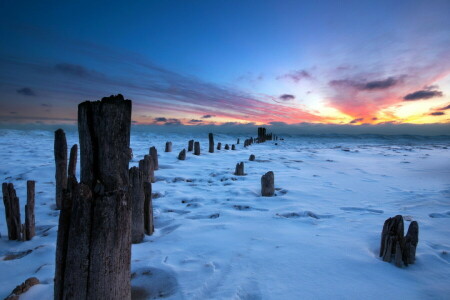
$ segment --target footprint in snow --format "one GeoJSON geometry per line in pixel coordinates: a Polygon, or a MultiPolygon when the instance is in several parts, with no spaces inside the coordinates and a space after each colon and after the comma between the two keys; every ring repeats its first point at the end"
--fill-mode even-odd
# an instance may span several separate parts
{"type": "Polygon", "coordinates": [[[446,211],[448,212],[440,213],[433,213],[429,214],[429,217],[434,218],[450,218],[450,211],[446,211]]]}
{"type": "Polygon", "coordinates": [[[342,207],[339,209],[346,211],[364,212],[369,213],[381,214],[385,212],[382,210],[373,209],[367,208],[349,207],[342,207]]]}
{"type": "Polygon", "coordinates": [[[179,285],[175,274],[169,270],[160,269],[151,267],[146,267],[133,270],[131,277],[131,299],[134,300],[164,298],[171,296],[179,292],[179,285]]]}

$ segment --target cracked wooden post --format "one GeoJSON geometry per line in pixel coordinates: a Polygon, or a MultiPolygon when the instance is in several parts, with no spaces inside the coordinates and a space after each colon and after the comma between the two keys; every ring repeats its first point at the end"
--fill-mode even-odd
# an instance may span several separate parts
{"type": "Polygon", "coordinates": [[[141,171],[143,175],[143,180],[146,181],[153,183],[155,182],[154,169],[154,161],[151,155],[145,155],[143,159],[139,161],[139,168],[141,171]]]}
{"type": "Polygon", "coordinates": [[[232,144],[231,150],[236,150],[235,146],[236,145],[232,144]]]}
{"type": "Polygon", "coordinates": [[[235,173],[234,175],[239,176],[243,176],[245,175],[244,170],[244,162],[241,162],[236,164],[235,173]]]}
{"type": "Polygon", "coordinates": [[[255,159],[255,155],[253,154],[251,154],[249,158],[249,161],[254,161],[255,159]]]}
{"type": "Polygon", "coordinates": [[[131,239],[134,244],[142,242],[144,235],[144,198],[143,175],[138,167],[133,167],[129,169],[130,194],[132,205],[132,227],[131,239]]]}
{"type": "Polygon", "coordinates": [[[208,138],[209,136],[209,153],[214,153],[214,137],[212,133],[209,133],[208,138]]]}
{"type": "Polygon", "coordinates": [[[194,145],[194,140],[189,140],[188,145],[188,152],[189,152],[193,151],[194,145]]]}
{"type": "Polygon", "coordinates": [[[24,240],[31,240],[35,235],[35,216],[34,212],[35,206],[35,181],[29,181],[31,180],[27,181],[27,203],[25,206],[25,221],[24,240]]]}
{"type": "Polygon", "coordinates": [[[129,183],[129,175],[128,171],[131,116],[131,100],[124,100],[122,94],[104,98],[100,101],[81,103],[78,107],[78,127],[80,140],[81,184],[74,182],[69,200],[63,202],[63,209],[60,215],[56,254],[55,284],[54,299],[131,299],[130,275],[131,251],[131,203],[128,189],[129,183]]]}
{"type": "Polygon", "coordinates": [[[152,186],[150,182],[144,182],[144,226],[145,234],[150,235],[152,235],[154,231],[153,215],[152,198],[152,186]]]}
{"type": "Polygon", "coordinates": [[[271,170],[261,177],[261,192],[262,196],[266,196],[268,197],[273,196],[275,191],[274,186],[274,174],[271,170]]]}
{"type": "Polygon", "coordinates": [[[200,144],[197,140],[194,144],[194,155],[200,155],[200,144]]]}
{"type": "Polygon", "coordinates": [[[186,158],[186,150],[184,149],[181,151],[180,152],[178,156],[178,159],[181,160],[185,160],[186,158]]]}
{"type": "Polygon", "coordinates": [[[68,177],[76,177],[76,173],[77,157],[78,145],[76,144],[74,144],[71,148],[70,152],[68,170],[68,177]]]}
{"type": "Polygon", "coordinates": [[[415,262],[415,258],[416,250],[418,242],[419,228],[418,224],[416,221],[412,221],[408,229],[407,233],[405,237],[405,241],[403,255],[403,261],[406,266],[409,264],[413,264],[415,262]]]}
{"type": "Polygon", "coordinates": [[[22,240],[21,235],[22,229],[20,217],[20,210],[19,199],[16,195],[16,192],[12,183],[3,183],[2,186],[3,200],[5,208],[5,214],[9,240],[22,240]]]}
{"type": "Polygon", "coordinates": [[[56,209],[61,209],[62,205],[63,191],[67,186],[67,145],[65,133],[61,128],[55,131],[54,147],[55,167],[55,187],[55,195],[56,209]]]}
{"type": "Polygon", "coordinates": [[[170,141],[166,142],[165,148],[165,152],[172,152],[172,142],[168,142],[170,141]]]}
{"type": "Polygon", "coordinates": [[[229,150],[229,145],[227,143],[224,148],[225,150],[229,150]]]}
{"type": "Polygon", "coordinates": [[[217,145],[217,150],[221,150],[221,147],[222,145],[220,141],[217,145]]]}
{"type": "Polygon", "coordinates": [[[153,146],[152,146],[149,151],[149,155],[152,157],[153,161],[154,170],[158,170],[159,168],[158,158],[157,149],[153,146]]]}

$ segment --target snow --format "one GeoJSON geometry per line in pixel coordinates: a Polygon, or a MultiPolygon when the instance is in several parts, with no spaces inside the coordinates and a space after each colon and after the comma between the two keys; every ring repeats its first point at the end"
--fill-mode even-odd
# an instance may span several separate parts
{"type": "MultiPolygon", "coordinates": [[[[155,172],[157,181],[153,186],[154,200],[155,234],[146,237],[143,243],[132,246],[132,282],[134,299],[165,297],[169,299],[398,299],[448,299],[450,292],[450,138],[428,138],[408,137],[390,138],[374,136],[286,136],[284,141],[272,141],[243,148],[244,136],[220,134],[215,135],[215,142],[233,144],[239,136],[241,142],[236,151],[224,150],[208,153],[207,133],[167,133],[163,135],[133,130],[131,144],[135,156],[129,167],[137,164],[153,145],[158,149],[160,170],[155,172]],[[405,216],[405,229],[413,219],[419,222],[419,240],[416,263],[405,268],[398,268],[378,258],[381,230],[385,219],[398,214],[405,216]],[[276,197],[260,197],[260,177],[268,171],[275,173],[276,197]],[[177,161],[177,156],[191,138],[200,141],[202,152],[198,157],[189,152],[185,161],[177,161]],[[243,160],[246,176],[233,176],[235,165],[243,160]],[[174,152],[163,153],[165,141],[172,141],[174,152]],[[256,154],[256,161],[248,161],[250,154],[256,154]]],[[[58,212],[54,210],[54,184],[53,131],[1,129],[0,134],[0,175],[3,182],[14,182],[23,213],[26,197],[26,180],[36,180],[36,215],[37,235],[29,242],[8,241],[4,210],[0,207],[0,297],[6,297],[16,285],[35,275],[41,282],[23,295],[20,299],[52,299],[58,212]],[[5,260],[8,255],[21,253],[21,258],[5,260]]],[[[67,135],[69,149],[78,140],[76,132],[68,130],[67,135]]]]}

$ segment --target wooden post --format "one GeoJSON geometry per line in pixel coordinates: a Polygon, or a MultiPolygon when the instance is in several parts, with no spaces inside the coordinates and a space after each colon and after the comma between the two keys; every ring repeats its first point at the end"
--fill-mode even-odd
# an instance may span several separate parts
{"type": "Polygon", "coordinates": [[[145,196],[144,205],[144,229],[146,234],[148,235],[152,235],[154,231],[153,215],[152,198],[152,186],[150,182],[144,182],[144,198],[145,196]]]}
{"type": "Polygon", "coordinates": [[[16,195],[16,192],[12,183],[2,183],[3,200],[5,208],[5,214],[9,240],[21,240],[21,229],[20,210],[19,199],[16,195]]]}
{"type": "Polygon", "coordinates": [[[197,140],[194,144],[194,155],[200,155],[200,144],[197,140]]]}
{"type": "Polygon", "coordinates": [[[55,174],[55,178],[56,182],[55,183],[56,187],[55,193],[56,209],[61,209],[62,205],[63,189],[66,189],[67,185],[67,145],[65,133],[61,128],[55,131],[54,147],[55,167],[56,165],[55,174]]]}
{"type": "Polygon", "coordinates": [[[153,161],[154,170],[158,170],[159,168],[158,157],[157,153],[157,149],[153,146],[152,146],[149,151],[150,156],[152,157],[153,161]]]}
{"type": "MultiPolygon", "coordinates": [[[[131,100],[124,100],[122,94],[104,98],[100,101],[81,103],[78,107],[78,125],[80,141],[81,183],[74,186],[70,213],[60,220],[58,232],[54,299],[131,299],[130,274],[131,252],[131,203],[128,190],[129,182],[128,170],[131,117],[131,100]]],[[[64,215],[68,212],[64,208],[64,215]]]]}
{"type": "Polygon", "coordinates": [[[214,138],[212,133],[209,133],[209,153],[214,153],[214,138]]]}
{"type": "Polygon", "coordinates": [[[130,194],[132,205],[132,230],[131,239],[134,244],[142,242],[144,235],[144,198],[143,175],[141,171],[140,171],[138,167],[132,167],[129,171],[130,181],[130,194]]]}
{"type": "Polygon", "coordinates": [[[235,146],[236,145],[232,144],[231,150],[235,150],[235,146]]]}
{"type": "Polygon", "coordinates": [[[241,139],[237,138],[237,143],[235,144],[240,144],[240,140],[241,139]]]}
{"type": "Polygon", "coordinates": [[[245,175],[244,170],[244,162],[239,162],[241,163],[237,163],[236,166],[235,171],[235,175],[239,176],[243,176],[245,175]]]}
{"type": "Polygon", "coordinates": [[[184,149],[181,151],[180,152],[178,156],[178,159],[181,160],[185,160],[186,158],[186,150],[184,149]]]}
{"type": "Polygon", "coordinates": [[[227,143],[224,148],[225,150],[229,150],[229,145],[227,143]]]}
{"type": "Polygon", "coordinates": [[[70,152],[68,170],[68,177],[76,177],[76,173],[77,157],[78,145],[76,144],[74,144],[71,149],[70,152]]]}
{"type": "Polygon", "coordinates": [[[255,155],[251,154],[249,158],[249,161],[254,161],[255,159],[255,155]]]}
{"type": "Polygon", "coordinates": [[[147,181],[153,183],[155,182],[154,169],[154,163],[153,158],[149,155],[145,155],[143,160],[139,160],[139,168],[141,171],[143,175],[143,182],[147,181]]]}
{"type": "Polygon", "coordinates": [[[380,257],[383,257],[383,261],[390,262],[394,259],[397,266],[402,267],[402,252],[404,241],[404,228],[403,217],[400,215],[395,216],[395,217],[387,219],[384,224],[382,232],[380,251],[380,257]]]}
{"type": "Polygon", "coordinates": [[[221,150],[221,145],[222,145],[220,141],[217,145],[217,150],[221,150]]]}
{"type": "Polygon", "coordinates": [[[274,174],[271,170],[261,177],[261,192],[262,196],[269,196],[267,197],[273,196],[275,191],[274,186],[274,174]]]}
{"type": "Polygon", "coordinates": [[[189,140],[188,145],[188,152],[189,152],[193,151],[194,145],[194,140],[189,140]]]}
{"type": "Polygon", "coordinates": [[[415,258],[416,250],[418,242],[419,228],[418,224],[416,221],[412,221],[408,229],[408,231],[405,237],[405,245],[403,255],[403,261],[406,266],[409,264],[413,264],[415,262],[415,258]]]}
{"type": "Polygon", "coordinates": [[[35,204],[35,181],[27,181],[27,203],[25,206],[25,221],[24,240],[31,240],[35,235],[35,216],[34,212],[35,204]]]}
{"type": "Polygon", "coordinates": [[[165,152],[172,152],[172,142],[166,142],[165,148],[165,152]]]}

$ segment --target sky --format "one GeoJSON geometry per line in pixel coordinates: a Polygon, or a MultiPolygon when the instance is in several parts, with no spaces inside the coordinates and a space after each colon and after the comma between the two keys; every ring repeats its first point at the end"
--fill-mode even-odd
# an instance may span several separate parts
{"type": "Polygon", "coordinates": [[[134,124],[175,125],[271,124],[276,125],[302,124],[375,125],[398,124],[450,124],[450,1],[429,0],[425,1],[252,1],[240,0],[202,1],[198,0],[182,1],[3,1],[0,6],[0,124],[75,124],[78,103],[120,93],[133,101],[133,120],[134,124]]]}

